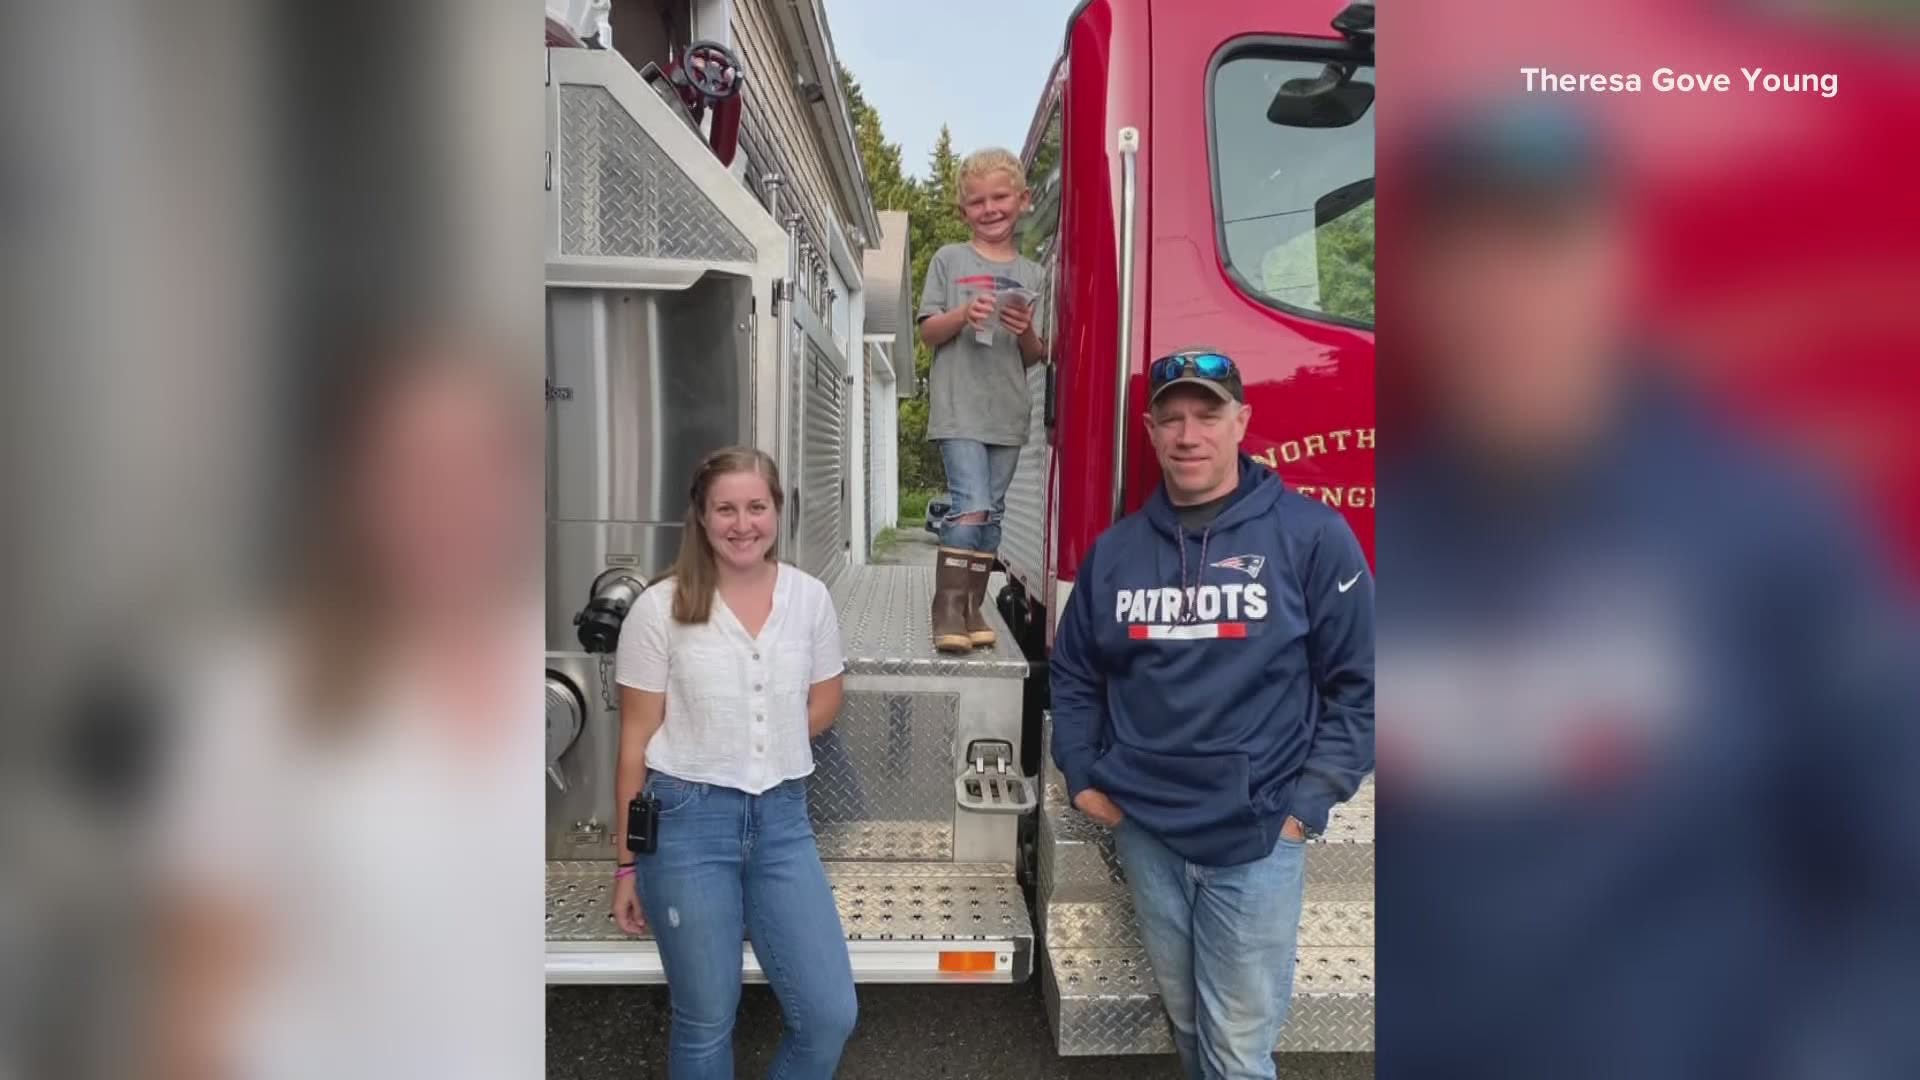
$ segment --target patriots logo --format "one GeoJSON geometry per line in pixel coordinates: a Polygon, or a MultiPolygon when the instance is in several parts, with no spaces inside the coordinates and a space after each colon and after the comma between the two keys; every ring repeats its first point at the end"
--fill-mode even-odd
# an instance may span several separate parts
{"type": "Polygon", "coordinates": [[[1257,579],[1266,561],[1265,556],[1257,555],[1237,555],[1208,564],[1216,568],[1242,571],[1251,579],[1257,579]]]}

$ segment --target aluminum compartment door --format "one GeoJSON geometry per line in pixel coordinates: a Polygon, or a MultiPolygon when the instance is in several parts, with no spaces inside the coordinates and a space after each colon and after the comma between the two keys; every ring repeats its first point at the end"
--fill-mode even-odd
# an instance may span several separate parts
{"type": "Polygon", "coordinates": [[[801,385],[795,399],[800,406],[797,493],[797,507],[790,508],[796,517],[797,541],[795,561],[803,569],[829,582],[847,562],[846,455],[849,414],[847,370],[830,334],[803,302],[793,305],[800,350],[795,367],[801,385]]]}
{"type": "Polygon", "coordinates": [[[597,575],[612,566],[629,567],[650,581],[666,571],[679,548],[689,480],[703,456],[719,447],[752,441],[754,412],[750,279],[725,273],[710,273],[686,290],[549,288],[546,294],[546,647],[567,652],[580,647],[573,620],[597,575]]]}
{"type": "Polygon", "coordinates": [[[710,274],[685,291],[550,288],[547,292],[547,499],[550,520],[678,524],[684,514],[687,482],[707,452],[751,438],[750,281],[730,275],[710,274]]]}
{"type": "Polygon", "coordinates": [[[1021,449],[1015,474],[1008,490],[1002,524],[1003,536],[1000,555],[1011,576],[1021,581],[1031,596],[1044,599],[1044,533],[1046,506],[1045,495],[1051,449],[1045,421],[1046,365],[1038,364],[1029,368],[1027,374],[1032,407],[1028,437],[1021,449]]]}

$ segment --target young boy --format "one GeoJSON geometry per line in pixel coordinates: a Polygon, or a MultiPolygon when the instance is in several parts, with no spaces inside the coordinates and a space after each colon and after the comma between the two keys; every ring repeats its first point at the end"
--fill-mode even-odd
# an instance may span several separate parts
{"type": "Polygon", "coordinates": [[[971,232],[970,241],[941,247],[929,264],[918,314],[919,335],[933,351],[928,438],[939,443],[947,479],[949,511],[941,523],[931,630],[937,650],[956,652],[994,644],[995,636],[981,612],[988,577],[999,545],[1005,500],[1031,420],[1026,369],[1047,355],[1035,325],[1035,303],[1044,278],[1041,266],[1021,256],[1015,244],[1016,223],[1029,204],[1021,161],[1005,149],[985,149],[968,156],[959,166],[959,205],[971,232]]]}

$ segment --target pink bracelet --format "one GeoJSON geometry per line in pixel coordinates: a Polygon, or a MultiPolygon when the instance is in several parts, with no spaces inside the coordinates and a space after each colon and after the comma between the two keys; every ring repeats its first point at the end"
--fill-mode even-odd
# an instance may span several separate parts
{"type": "Polygon", "coordinates": [[[634,864],[626,864],[618,867],[614,876],[615,880],[632,876],[636,873],[634,864]]]}

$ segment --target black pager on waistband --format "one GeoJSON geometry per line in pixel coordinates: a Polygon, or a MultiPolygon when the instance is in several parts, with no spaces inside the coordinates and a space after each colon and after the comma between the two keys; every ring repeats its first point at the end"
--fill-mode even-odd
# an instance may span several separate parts
{"type": "Polygon", "coordinates": [[[638,854],[650,854],[657,850],[660,805],[657,798],[642,794],[635,797],[630,803],[626,828],[626,846],[629,851],[638,854]]]}

